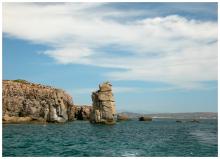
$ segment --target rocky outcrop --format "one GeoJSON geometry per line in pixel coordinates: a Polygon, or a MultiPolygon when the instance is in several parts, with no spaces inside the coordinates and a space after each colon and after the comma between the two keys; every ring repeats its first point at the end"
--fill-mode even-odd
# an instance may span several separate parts
{"type": "Polygon", "coordinates": [[[3,122],[18,122],[33,121],[56,122],[64,122],[68,120],[71,120],[75,118],[75,109],[73,105],[72,97],[66,93],[62,90],[38,84],[31,83],[23,80],[3,80],[3,109],[3,122]]]}
{"type": "Polygon", "coordinates": [[[76,106],[72,105],[69,105],[68,108],[67,112],[68,116],[68,120],[71,121],[76,120],[76,110],[77,112],[76,106]]]}
{"type": "Polygon", "coordinates": [[[36,120],[32,120],[34,119],[30,117],[21,117],[11,116],[13,117],[9,116],[7,115],[9,114],[7,114],[3,116],[3,122],[6,123],[19,123],[28,122],[34,121],[36,120]]]}
{"type": "Polygon", "coordinates": [[[75,105],[76,110],[75,113],[75,118],[78,120],[89,120],[90,118],[90,114],[92,110],[92,106],[82,105],[75,105]]]}
{"type": "Polygon", "coordinates": [[[118,114],[117,117],[117,121],[124,121],[129,120],[129,117],[125,114],[118,114]]]}
{"type": "Polygon", "coordinates": [[[199,123],[199,120],[194,119],[189,122],[199,123]]]}
{"type": "Polygon", "coordinates": [[[152,117],[142,116],[139,118],[139,121],[152,121],[152,117]]]}
{"type": "Polygon", "coordinates": [[[93,108],[90,117],[90,121],[93,123],[99,123],[110,124],[114,124],[116,120],[116,116],[115,105],[114,97],[112,91],[112,85],[108,82],[104,82],[104,83],[99,85],[99,90],[96,90],[98,91],[92,93],[93,108]]]}
{"type": "Polygon", "coordinates": [[[177,123],[182,123],[182,121],[180,120],[176,120],[177,123]]]}

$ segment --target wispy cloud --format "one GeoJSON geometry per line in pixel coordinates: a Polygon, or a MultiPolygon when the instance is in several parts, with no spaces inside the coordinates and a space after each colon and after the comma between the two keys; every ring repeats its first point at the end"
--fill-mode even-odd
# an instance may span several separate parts
{"type": "MultiPolygon", "coordinates": [[[[217,35],[217,22],[213,21],[201,21],[187,18],[177,15],[173,15],[153,17],[146,17],[143,11],[126,10],[122,10],[114,8],[106,8],[104,3],[57,3],[54,5],[45,5],[34,3],[27,4],[17,3],[3,3],[3,32],[10,36],[48,45],[52,48],[42,53],[53,58],[60,64],[83,64],[101,67],[120,68],[120,70],[112,72],[108,72],[103,75],[112,80],[130,80],[153,81],[168,83],[180,88],[193,89],[201,88],[202,82],[206,81],[217,80],[217,44],[218,40],[217,35]],[[129,21],[118,20],[118,17],[123,18],[131,18],[129,21]],[[112,46],[120,49],[120,51],[111,51],[112,46]],[[121,53],[121,51],[129,51],[129,56],[121,53]],[[139,15],[143,18],[132,18],[139,15]],[[104,48],[109,48],[110,51],[106,52],[104,48]]],[[[135,91],[127,88],[123,91],[135,91]]]]}
{"type": "MultiPolygon", "coordinates": [[[[113,92],[118,94],[119,93],[139,93],[144,92],[144,89],[136,87],[119,87],[115,86],[111,89],[113,89],[113,92]]],[[[98,89],[96,88],[79,88],[77,89],[72,90],[74,91],[70,90],[69,91],[69,92],[77,94],[90,94],[98,89]]]]}
{"type": "Polygon", "coordinates": [[[113,87],[113,92],[116,93],[139,93],[144,92],[144,89],[136,87],[113,87]]]}
{"type": "MultiPolygon", "coordinates": [[[[131,94],[138,93],[153,93],[151,92],[157,93],[166,92],[181,91],[179,92],[186,91],[191,91],[195,89],[194,87],[185,88],[185,87],[182,88],[178,86],[168,86],[148,88],[136,87],[132,87],[118,86],[114,86],[112,87],[114,94],[122,94],[133,93],[131,94]]],[[[73,94],[84,94],[89,95],[93,92],[97,90],[97,88],[78,88],[73,90],[69,90],[67,91],[73,94]]],[[[213,90],[218,88],[216,86],[204,87],[202,86],[204,85],[197,85],[196,88],[198,90],[213,90]]]]}

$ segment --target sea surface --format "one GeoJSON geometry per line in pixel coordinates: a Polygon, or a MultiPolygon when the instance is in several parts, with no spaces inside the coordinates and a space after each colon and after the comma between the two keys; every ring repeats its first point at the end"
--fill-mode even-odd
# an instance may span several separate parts
{"type": "Polygon", "coordinates": [[[91,124],[87,121],[75,121],[62,124],[3,124],[3,156],[57,156],[61,157],[66,156],[117,156],[115,157],[124,156],[158,156],[156,157],[165,156],[195,156],[199,157],[204,156],[217,156],[218,152],[217,131],[217,120],[200,120],[200,123],[196,123],[188,122],[178,123],[174,120],[162,119],[155,119],[151,122],[146,122],[134,120],[119,122],[115,125],[97,125],[91,124]]]}

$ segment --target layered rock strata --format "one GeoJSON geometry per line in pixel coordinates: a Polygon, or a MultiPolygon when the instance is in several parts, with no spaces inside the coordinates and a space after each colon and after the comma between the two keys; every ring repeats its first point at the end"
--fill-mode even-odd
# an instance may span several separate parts
{"type": "Polygon", "coordinates": [[[91,98],[92,96],[93,105],[92,103],[93,108],[90,117],[90,121],[93,123],[99,123],[110,124],[114,124],[116,120],[115,102],[114,97],[112,91],[112,86],[109,82],[105,82],[99,85],[99,90],[98,90],[95,92],[93,92],[91,98]]]}
{"type": "Polygon", "coordinates": [[[21,122],[32,121],[55,122],[64,122],[68,120],[71,120],[75,118],[75,109],[73,105],[72,97],[66,93],[62,90],[38,84],[31,83],[23,80],[3,80],[3,90],[2,94],[3,104],[3,122],[7,123],[8,122],[21,122]]]}

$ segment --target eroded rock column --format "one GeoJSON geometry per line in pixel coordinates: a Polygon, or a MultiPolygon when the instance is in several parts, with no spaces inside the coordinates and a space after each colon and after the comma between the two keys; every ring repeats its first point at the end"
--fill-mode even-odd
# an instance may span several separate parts
{"type": "Polygon", "coordinates": [[[91,114],[90,121],[93,123],[99,123],[110,124],[114,124],[116,120],[114,119],[116,119],[115,114],[116,116],[115,106],[115,102],[114,97],[112,91],[112,86],[109,82],[105,82],[99,85],[99,90],[96,90],[98,91],[92,93],[93,108],[91,114]]]}

